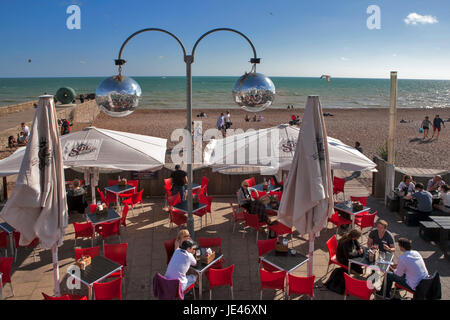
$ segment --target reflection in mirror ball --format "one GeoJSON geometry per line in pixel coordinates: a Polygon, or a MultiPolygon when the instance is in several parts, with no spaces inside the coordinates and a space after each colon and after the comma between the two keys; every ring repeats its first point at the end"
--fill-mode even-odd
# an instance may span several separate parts
{"type": "Polygon", "coordinates": [[[251,73],[247,73],[242,76],[235,82],[232,93],[234,102],[240,106],[245,110],[251,112],[259,112],[264,110],[270,106],[273,103],[275,95],[275,87],[271,79],[262,74],[253,72],[251,73]]]}
{"type": "Polygon", "coordinates": [[[108,115],[114,117],[124,117],[134,112],[139,103],[142,91],[138,83],[131,78],[123,76],[113,76],[102,81],[96,89],[96,101],[101,110],[108,115]]]}

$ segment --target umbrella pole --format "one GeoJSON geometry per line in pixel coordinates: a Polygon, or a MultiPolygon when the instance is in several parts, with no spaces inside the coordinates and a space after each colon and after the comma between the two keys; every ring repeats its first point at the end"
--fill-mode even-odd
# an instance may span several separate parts
{"type": "Polygon", "coordinates": [[[58,248],[56,243],[52,248],[53,267],[54,277],[54,295],[55,297],[59,297],[61,295],[60,292],[59,274],[58,255],[58,248]]]}
{"type": "Polygon", "coordinates": [[[310,232],[309,235],[309,250],[308,269],[308,277],[312,276],[313,274],[313,266],[314,248],[314,244],[315,236],[313,232],[310,232]]]}

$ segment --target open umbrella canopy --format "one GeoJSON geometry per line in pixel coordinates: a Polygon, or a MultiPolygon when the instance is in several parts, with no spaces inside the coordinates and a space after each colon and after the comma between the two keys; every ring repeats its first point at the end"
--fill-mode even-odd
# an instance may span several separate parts
{"type": "MultiPolygon", "coordinates": [[[[257,167],[289,170],[294,158],[294,154],[299,136],[301,130],[297,127],[286,124],[282,124],[275,127],[257,130],[248,130],[248,131],[229,136],[223,139],[212,139],[205,148],[204,159],[205,164],[214,167],[214,171],[219,171],[239,167],[257,167]]],[[[340,169],[350,171],[363,171],[365,170],[376,171],[376,164],[356,149],[343,143],[340,140],[328,137],[328,143],[330,163],[332,169],[340,169]]]]}
{"type": "MultiPolygon", "coordinates": [[[[136,171],[147,170],[155,170],[159,169],[164,165],[165,161],[166,146],[167,140],[161,138],[91,127],[61,137],[61,143],[64,167],[77,169],[83,171],[88,168],[99,168],[99,172],[111,172],[125,170],[132,170],[136,171]]],[[[18,173],[25,152],[25,148],[21,148],[9,157],[0,161],[0,176],[4,176],[18,173]]]]}

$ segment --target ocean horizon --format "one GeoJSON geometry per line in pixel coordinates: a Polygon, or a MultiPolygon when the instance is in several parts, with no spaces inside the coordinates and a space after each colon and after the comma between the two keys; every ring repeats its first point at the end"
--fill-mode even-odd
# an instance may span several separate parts
{"type": "MultiPolygon", "coordinates": [[[[388,108],[389,102],[390,79],[362,78],[331,78],[331,82],[315,77],[270,77],[276,86],[276,95],[274,103],[271,108],[285,109],[289,104],[297,108],[304,108],[308,95],[319,95],[324,108],[388,108]]],[[[65,86],[72,87],[77,93],[94,93],[99,83],[106,77],[31,77],[27,78],[0,78],[0,106],[12,105],[36,99],[44,93],[55,94],[56,90],[65,86]]],[[[149,77],[137,76],[130,76],[139,83],[142,89],[142,95],[139,108],[146,109],[181,109],[186,107],[185,76],[153,76],[149,77]]],[[[398,79],[398,108],[425,108],[429,109],[450,107],[450,80],[398,79]]],[[[233,104],[231,92],[234,83],[238,77],[228,76],[194,76],[192,86],[193,98],[193,108],[213,109],[218,108],[240,108],[233,104]]]]}

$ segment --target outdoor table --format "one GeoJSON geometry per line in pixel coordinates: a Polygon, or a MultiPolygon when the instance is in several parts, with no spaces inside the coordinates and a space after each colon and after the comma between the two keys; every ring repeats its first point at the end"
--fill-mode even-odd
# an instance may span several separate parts
{"type": "Polygon", "coordinates": [[[363,206],[363,209],[359,211],[355,211],[353,210],[353,206],[349,207],[342,203],[335,203],[334,207],[335,209],[346,213],[349,215],[350,215],[352,223],[352,228],[354,228],[355,216],[361,213],[369,211],[370,209],[369,207],[363,206]]]}
{"type": "Polygon", "coordinates": [[[102,256],[97,256],[91,259],[91,264],[86,267],[85,270],[80,270],[78,275],[76,272],[71,272],[72,267],[68,271],[69,275],[88,287],[89,291],[88,295],[88,299],[91,300],[92,298],[92,294],[93,284],[99,282],[107,277],[112,274],[122,269],[122,265],[102,256]]]}
{"type": "Polygon", "coordinates": [[[263,189],[263,183],[261,183],[248,188],[251,189],[251,188],[255,189],[259,192],[267,191],[268,194],[271,191],[279,191],[281,188],[281,186],[274,186],[269,183],[268,184],[268,189],[266,190],[263,189]]]}
{"type": "Polygon", "coordinates": [[[119,195],[123,193],[127,193],[129,191],[134,190],[136,193],[136,187],[132,186],[127,184],[122,186],[116,184],[116,185],[105,187],[105,190],[112,193],[116,195],[116,203],[119,208],[120,206],[119,199],[119,195]]]}
{"type": "Polygon", "coordinates": [[[448,253],[448,245],[450,226],[450,216],[430,216],[430,219],[436,223],[440,228],[440,246],[446,255],[447,257],[448,253]]]}
{"type": "Polygon", "coordinates": [[[202,298],[202,277],[203,273],[209,269],[209,268],[221,259],[223,258],[223,254],[220,252],[215,251],[215,259],[208,264],[203,264],[200,260],[198,261],[196,266],[191,266],[192,270],[197,273],[198,277],[199,291],[199,300],[203,299],[202,298]]]}
{"type": "MultiPolygon", "coordinates": [[[[367,254],[368,249],[363,246],[364,251],[364,255],[361,257],[349,259],[348,266],[348,272],[350,273],[352,263],[360,265],[382,273],[383,273],[383,298],[387,297],[386,296],[387,272],[389,267],[392,263],[394,256],[394,254],[390,252],[384,252],[384,258],[385,259],[379,259],[372,263],[370,263],[368,259],[367,254]]],[[[380,252],[382,256],[383,252],[380,252]]]]}
{"type": "Polygon", "coordinates": [[[306,263],[309,259],[308,257],[302,254],[297,252],[293,255],[289,253],[277,253],[276,250],[272,250],[264,256],[260,257],[261,261],[265,261],[267,263],[280,270],[285,270],[288,274],[301,266],[306,263]]]}
{"type": "Polygon", "coordinates": [[[112,208],[108,208],[107,213],[105,214],[97,214],[96,212],[87,214],[87,220],[92,223],[94,227],[98,224],[114,221],[119,219],[122,217],[112,208]]]}
{"type": "Polygon", "coordinates": [[[6,222],[2,222],[4,223],[0,223],[0,229],[4,231],[8,234],[9,239],[9,243],[11,251],[11,254],[14,255],[15,250],[14,252],[13,237],[13,233],[15,230],[15,228],[14,228],[6,222]]]}
{"type": "MultiPolygon", "coordinates": [[[[174,209],[181,211],[185,213],[188,213],[188,202],[189,201],[185,200],[173,206],[174,209]]],[[[193,202],[193,208],[192,213],[196,212],[202,209],[207,207],[207,205],[199,202],[200,203],[194,204],[193,202]]]]}

